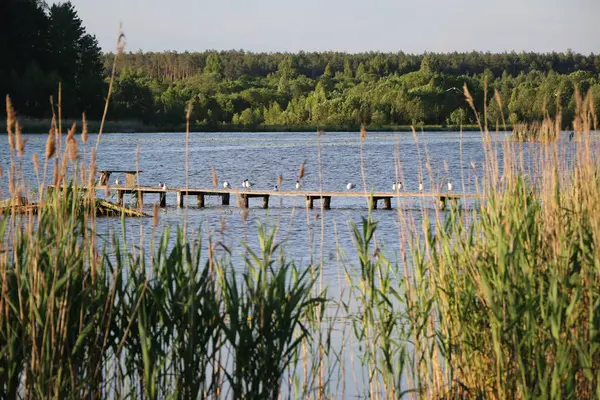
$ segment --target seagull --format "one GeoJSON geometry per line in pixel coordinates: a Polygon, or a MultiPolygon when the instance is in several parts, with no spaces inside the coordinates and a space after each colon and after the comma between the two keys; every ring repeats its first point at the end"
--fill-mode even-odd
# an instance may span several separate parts
{"type": "Polygon", "coordinates": [[[346,187],[348,189],[346,190],[351,190],[355,188],[357,186],[354,184],[349,182],[346,187]]]}
{"type": "Polygon", "coordinates": [[[278,185],[275,185],[273,189],[273,191],[279,191],[278,185]]]}
{"type": "Polygon", "coordinates": [[[162,182],[159,182],[159,186],[158,184],[159,188],[163,189],[162,188],[163,184],[162,182]]]}
{"type": "Polygon", "coordinates": [[[295,188],[296,186],[296,190],[300,190],[301,189],[301,185],[299,180],[297,180],[296,183],[295,188]]]}
{"type": "Polygon", "coordinates": [[[398,183],[394,183],[392,187],[393,191],[401,191],[403,187],[403,186],[402,182],[398,183]]]}
{"type": "Polygon", "coordinates": [[[230,189],[231,187],[230,183],[228,181],[224,181],[223,184],[223,188],[226,189],[230,189]]]}
{"type": "Polygon", "coordinates": [[[247,179],[246,179],[242,181],[241,184],[242,188],[246,188],[246,185],[247,179]]]}
{"type": "Polygon", "coordinates": [[[161,189],[165,191],[167,190],[167,186],[166,183],[162,183],[161,188],[161,189]]]}
{"type": "Polygon", "coordinates": [[[422,182],[420,183],[419,184],[419,188],[418,186],[419,191],[423,191],[424,190],[424,186],[422,182]]]}
{"type": "Polygon", "coordinates": [[[115,185],[118,186],[121,184],[120,179],[119,181],[118,176],[115,181],[115,185]]]}
{"type": "Polygon", "coordinates": [[[253,185],[253,183],[250,183],[246,178],[244,185],[246,189],[251,189],[253,185]]]}
{"type": "Polygon", "coordinates": [[[448,191],[452,191],[453,190],[453,186],[452,182],[448,181],[447,185],[448,191]]]}

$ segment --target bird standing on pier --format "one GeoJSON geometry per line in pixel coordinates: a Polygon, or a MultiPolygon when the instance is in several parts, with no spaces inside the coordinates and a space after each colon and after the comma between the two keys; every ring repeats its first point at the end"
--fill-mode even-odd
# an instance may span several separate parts
{"type": "Polygon", "coordinates": [[[167,186],[166,183],[162,183],[161,185],[161,189],[165,191],[167,190],[167,186]]]}
{"type": "Polygon", "coordinates": [[[299,180],[297,180],[295,186],[296,190],[300,190],[301,188],[301,184],[299,180]]]}
{"type": "Polygon", "coordinates": [[[273,191],[279,191],[279,189],[278,185],[275,185],[273,189],[273,191]]]}
{"type": "Polygon", "coordinates": [[[357,186],[353,183],[351,183],[349,182],[346,187],[348,189],[346,190],[351,190],[355,188],[357,186]]]}
{"type": "Polygon", "coordinates": [[[418,187],[419,191],[423,192],[422,191],[424,190],[424,186],[422,182],[420,182],[418,187]]]}
{"type": "Polygon", "coordinates": [[[403,187],[403,186],[402,182],[398,183],[393,183],[392,189],[394,190],[392,191],[401,191],[403,187]]]}
{"type": "Polygon", "coordinates": [[[228,181],[224,181],[223,184],[223,188],[226,189],[230,189],[231,187],[230,183],[228,181]]]}
{"type": "Polygon", "coordinates": [[[121,184],[120,179],[119,181],[118,176],[115,180],[115,185],[118,186],[121,184]]]}
{"type": "Polygon", "coordinates": [[[448,191],[452,191],[453,190],[453,186],[452,182],[448,181],[447,185],[448,191]]]}
{"type": "Polygon", "coordinates": [[[248,181],[250,180],[246,179],[244,183],[244,187],[249,190],[251,189],[254,184],[248,181]]]}

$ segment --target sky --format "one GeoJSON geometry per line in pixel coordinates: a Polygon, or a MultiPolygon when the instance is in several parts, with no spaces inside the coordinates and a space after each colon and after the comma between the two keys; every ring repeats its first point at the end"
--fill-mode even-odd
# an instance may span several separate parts
{"type": "Polygon", "coordinates": [[[418,53],[428,52],[479,51],[531,51],[542,52],[571,50],[585,54],[600,53],[600,0],[368,0],[212,0],[71,0],[89,32],[96,36],[104,52],[113,51],[120,23],[126,36],[126,51],[190,51],[242,49],[249,51],[283,52],[312,51],[338,51],[355,52],[374,51],[418,53]]]}

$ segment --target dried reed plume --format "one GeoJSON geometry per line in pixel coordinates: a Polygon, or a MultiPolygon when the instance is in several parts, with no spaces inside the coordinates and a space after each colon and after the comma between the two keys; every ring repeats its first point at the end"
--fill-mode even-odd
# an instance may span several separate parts
{"type": "Polygon", "coordinates": [[[39,174],[39,159],[37,154],[35,152],[32,156],[34,166],[34,170],[36,174],[39,174]]]}
{"type": "Polygon", "coordinates": [[[67,145],[67,150],[69,158],[74,163],[77,159],[77,142],[74,137],[76,129],[76,123],[73,123],[71,127],[68,131],[67,140],[66,139],[67,145]]]}
{"type": "Polygon", "coordinates": [[[103,130],[106,118],[108,111],[109,102],[111,97],[112,92],[115,78],[116,71],[116,67],[118,56],[122,54],[124,50],[125,46],[125,36],[122,30],[122,23],[119,27],[119,33],[116,45],[117,50],[114,57],[113,62],[110,81],[103,114],[101,121],[100,127],[96,143],[96,149],[98,148],[100,140],[103,130]]]}
{"type": "Polygon", "coordinates": [[[55,133],[55,129],[56,128],[52,127],[49,132],[49,133],[46,144],[45,152],[45,156],[47,160],[48,160],[54,156],[56,150],[55,133]]]}
{"type": "Polygon", "coordinates": [[[306,161],[304,161],[301,165],[299,171],[298,180],[302,180],[303,177],[305,173],[305,165],[306,161]]]}
{"type": "Polygon", "coordinates": [[[499,108],[502,119],[503,127],[505,131],[507,130],[506,125],[505,117],[504,112],[503,103],[500,95],[497,89],[495,89],[494,92],[494,96],[497,104],[499,108]]]}
{"type": "Polygon", "coordinates": [[[217,175],[216,172],[214,164],[212,167],[212,179],[213,187],[217,187],[218,183],[217,175]]]}
{"type": "Polygon", "coordinates": [[[7,124],[7,131],[9,144],[11,150],[15,150],[15,145],[13,135],[13,128],[15,124],[16,120],[14,109],[13,109],[10,97],[7,94],[6,98],[6,102],[7,124]]]}
{"type": "Polygon", "coordinates": [[[281,174],[278,177],[277,181],[280,188],[282,186],[283,178],[281,174]]]}
{"type": "Polygon", "coordinates": [[[365,139],[367,135],[367,131],[364,122],[361,126],[360,137],[361,140],[363,140],[365,139]]]}
{"type": "Polygon", "coordinates": [[[88,131],[88,127],[87,122],[86,115],[84,112],[82,115],[82,131],[81,140],[84,145],[87,141],[88,131]]]}
{"type": "Polygon", "coordinates": [[[463,92],[465,96],[467,102],[473,111],[475,115],[480,131],[483,131],[483,127],[482,127],[478,112],[477,111],[474,104],[473,98],[468,89],[468,87],[466,83],[465,83],[463,87],[463,92]]]}
{"type": "MultiPolygon", "coordinates": [[[[91,149],[91,159],[89,169],[88,181],[88,185],[90,188],[94,186],[94,181],[96,173],[96,153],[95,149],[91,149]]],[[[93,193],[93,191],[90,192],[93,193]]]]}
{"type": "Polygon", "coordinates": [[[15,128],[16,134],[16,146],[19,156],[22,157],[24,153],[25,149],[25,144],[27,140],[22,138],[22,129],[21,124],[17,121],[15,124],[16,130],[15,128]]]}

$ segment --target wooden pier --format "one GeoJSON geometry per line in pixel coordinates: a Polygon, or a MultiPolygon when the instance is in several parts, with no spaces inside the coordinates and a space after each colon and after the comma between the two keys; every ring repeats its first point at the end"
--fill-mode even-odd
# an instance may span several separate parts
{"type": "MultiPolygon", "coordinates": [[[[444,211],[448,202],[466,198],[480,198],[480,195],[449,192],[380,192],[366,193],[362,191],[334,192],[302,191],[242,190],[228,189],[168,188],[164,190],[158,187],[137,186],[133,187],[117,186],[109,186],[108,190],[116,193],[118,204],[123,204],[124,194],[131,194],[136,196],[136,205],[142,208],[145,195],[154,194],[159,195],[159,203],[161,207],[166,207],[166,195],[175,194],[178,207],[184,206],[186,196],[196,196],[198,208],[205,207],[205,200],[206,196],[220,197],[222,205],[229,205],[231,196],[235,194],[238,207],[246,208],[250,207],[250,199],[258,198],[262,199],[262,208],[268,209],[270,197],[304,197],[306,208],[313,209],[315,201],[322,201],[324,209],[331,209],[332,198],[353,197],[368,198],[369,204],[372,209],[377,209],[379,203],[383,202],[383,209],[392,209],[392,198],[430,198],[437,199],[439,208],[444,211]]],[[[99,191],[106,191],[107,187],[98,185],[95,189],[99,191]]]]}

